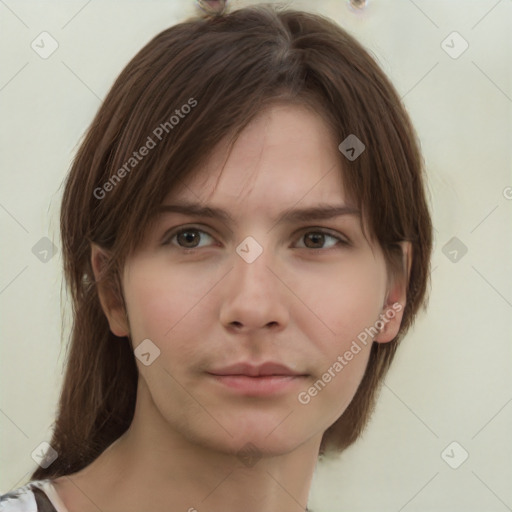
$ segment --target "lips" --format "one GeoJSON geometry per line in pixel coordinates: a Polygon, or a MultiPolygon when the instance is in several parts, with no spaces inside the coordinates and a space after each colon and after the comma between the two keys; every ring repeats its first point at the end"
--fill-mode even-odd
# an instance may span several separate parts
{"type": "Polygon", "coordinates": [[[255,397],[266,398],[281,396],[290,393],[304,382],[309,376],[306,374],[295,371],[282,364],[275,362],[267,362],[259,365],[244,362],[217,369],[211,370],[207,372],[213,381],[222,386],[221,390],[240,395],[255,397]]]}
{"type": "Polygon", "coordinates": [[[255,377],[278,376],[303,376],[307,374],[295,371],[282,364],[274,362],[268,362],[258,365],[242,362],[225,367],[208,371],[207,373],[220,376],[236,375],[241,376],[255,377]]]}

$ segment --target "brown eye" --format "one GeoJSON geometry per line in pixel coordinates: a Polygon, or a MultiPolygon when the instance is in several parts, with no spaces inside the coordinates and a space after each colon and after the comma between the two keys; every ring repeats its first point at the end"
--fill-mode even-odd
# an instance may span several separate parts
{"type": "Polygon", "coordinates": [[[164,244],[176,245],[181,248],[186,249],[195,249],[200,247],[199,244],[202,238],[207,237],[212,238],[209,234],[199,229],[195,228],[183,228],[173,234],[169,236],[164,244]]]}
{"type": "Polygon", "coordinates": [[[188,231],[183,231],[177,234],[177,240],[179,244],[184,246],[188,248],[195,247],[199,241],[199,237],[196,230],[186,230],[188,231]]]}
{"type": "Polygon", "coordinates": [[[300,239],[304,241],[304,247],[310,249],[325,249],[327,250],[337,245],[348,245],[348,242],[338,236],[322,230],[311,230],[307,232],[302,234],[300,239]],[[333,245],[332,242],[328,248],[324,247],[324,244],[329,241],[329,239],[336,241],[333,245]]]}
{"type": "Polygon", "coordinates": [[[307,233],[305,239],[305,243],[306,247],[311,248],[321,248],[325,242],[325,235],[322,233],[317,232],[307,233]]]}

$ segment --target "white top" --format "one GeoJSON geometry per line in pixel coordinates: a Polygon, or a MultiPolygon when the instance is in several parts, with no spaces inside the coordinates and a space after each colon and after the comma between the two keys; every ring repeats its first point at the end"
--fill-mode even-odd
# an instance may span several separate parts
{"type": "Polygon", "coordinates": [[[57,512],[69,512],[62,501],[50,479],[36,480],[29,482],[23,486],[13,490],[3,495],[0,495],[0,512],[39,512],[32,487],[36,487],[42,490],[46,495],[57,512]]]}

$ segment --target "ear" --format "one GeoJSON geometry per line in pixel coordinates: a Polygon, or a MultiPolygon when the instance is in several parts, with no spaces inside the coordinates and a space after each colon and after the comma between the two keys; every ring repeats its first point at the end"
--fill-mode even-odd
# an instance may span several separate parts
{"type": "Polygon", "coordinates": [[[129,335],[129,328],[125,309],[120,290],[118,290],[112,279],[104,279],[105,272],[110,256],[108,252],[96,244],[91,243],[91,263],[96,283],[97,290],[102,309],[108,321],[112,333],[119,337],[124,337],[129,335]]]}
{"type": "Polygon", "coordinates": [[[412,261],[412,247],[411,242],[399,242],[402,249],[402,271],[400,276],[396,276],[391,278],[382,312],[380,316],[381,326],[380,332],[375,336],[374,341],[384,343],[392,341],[398,333],[401,325],[407,297],[406,295],[412,261]]]}

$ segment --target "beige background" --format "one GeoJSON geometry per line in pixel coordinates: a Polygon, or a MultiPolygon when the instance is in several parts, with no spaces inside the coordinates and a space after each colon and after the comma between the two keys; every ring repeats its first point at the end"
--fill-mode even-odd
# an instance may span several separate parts
{"type": "MultiPolygon", "coordinates": [[[[361,440],[344,454],[317,467],[309,505],[316,511],[404,511],[497,512],[512,510],[512,371],[512,285],[512,213],[512,0],[369,0],[366,8],[356,11],[344,0],[288,2],[290,6],[326,13],[350,31],[370,50],[397,87],[420,135],[427,167],[436,240],[429,313],[420,317],[400,350],[382,392],[374,419],[361,440]],[[450,468],[460,463],[466,451],[470,456],[456,469],[450,468]],[[461,257],[460,243],[468,249],[461,257]]],[[[60,187],[80,138],[112,83],[129,59],[156,33],[186,17],[193,9],[193,1],[129,1],[125,0],[41,1],[0,0],[0,47],[1,165],[0,222],[2,233],[0,280],[1,333],[0,466],[0,493],[24,484],[35,465],[30,455],[41,443],[50,439],[66,349],[61,337],[61,278],[58,227],[60,187]],[[46,60],[40,57],[30,46],[44,30],[60,45],[46,60]],[[44,251],[47,236],[58,247],[54,257],[44,251]]]]}

